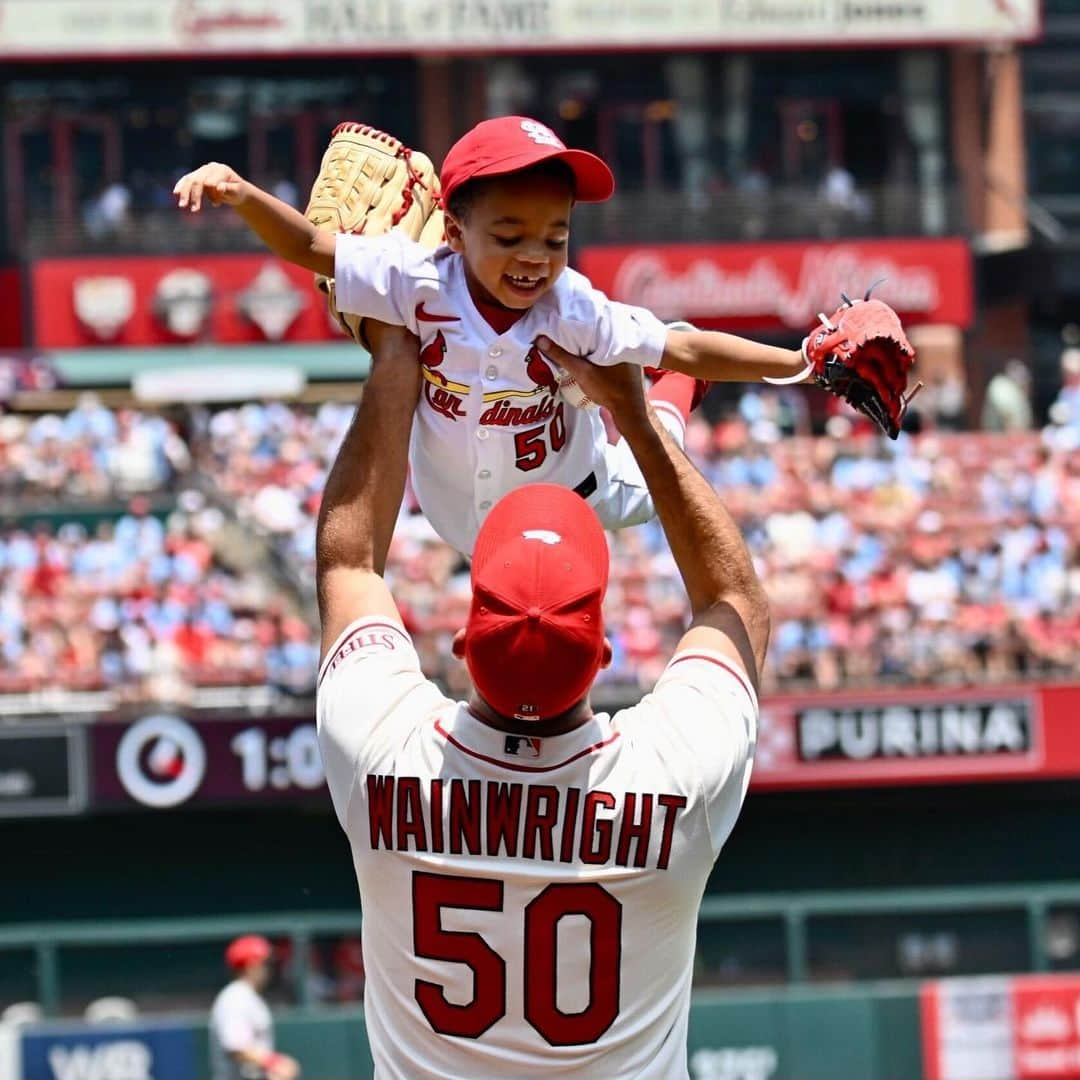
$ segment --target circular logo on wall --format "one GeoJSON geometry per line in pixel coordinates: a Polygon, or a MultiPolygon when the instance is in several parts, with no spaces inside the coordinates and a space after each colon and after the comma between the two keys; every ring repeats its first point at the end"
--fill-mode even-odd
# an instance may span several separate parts
{"type": "Polygon", "coordinates": [[[139,720],[126,731],[118,744],[116,764],[121,783],[130,796],[144,805],[156,808],[175,807],[194,795],[204,777],[206,768],[206,751],[200,736],[190,724],[174,716],[155,715],[139,720]]]}

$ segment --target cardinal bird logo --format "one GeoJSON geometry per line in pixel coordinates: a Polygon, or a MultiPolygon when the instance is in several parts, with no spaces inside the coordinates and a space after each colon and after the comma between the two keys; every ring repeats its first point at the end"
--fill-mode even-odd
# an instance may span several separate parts
{"type": "MultiPolygon", "coordinates": [[[[442,331],[440,330],[436,334],[432,341],[421,349],[419,356],[420,362],[425,369],[435,375],[434,369],[442,365],[446,351],[446,342],[442,331]]],[[[444,377],[439,373],[437,377],[441,383],[445,383],[444,377]]]]}
{"type": "Polygon", "coordinates": [[[431,341],[421,349],[419,356],[424,378],[424,397],[433,410],[453,421],[467,415],[464,406],[463,397],[469,393],[469,385],[451,382],[437,369],[444,363],[447,347],[443,332],[439,330],[431,341]]]}
{"type": "Polygon", "coordinates": [[[536,386],[545,390],[553,396],[557,396],[559,392],[558,381],[548,362],[543,356],[537,347],[533,344],[526,357],[526,373],[536,386]]]}

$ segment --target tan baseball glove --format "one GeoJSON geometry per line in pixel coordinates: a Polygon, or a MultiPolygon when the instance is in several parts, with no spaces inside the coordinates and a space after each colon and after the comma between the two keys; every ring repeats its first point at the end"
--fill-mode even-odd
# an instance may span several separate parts
{"type": "MultiPolygon", "coordinates": [[[[312,190],[306,212],[309,222],[336,232],[380,236],[394,228],[434,249],[443,241],[444,223],[440,205],[438,177],[429,157],[411,150],[393,136],[365,124],[349,122],[338,125],[334,130],[312,190]]],[[[366,344],[362,328],[363,316],[337,311],[333,278],[316,275],[315,286],[326,295],[328,310],[350,337],[362,344],[366,344]]]]}

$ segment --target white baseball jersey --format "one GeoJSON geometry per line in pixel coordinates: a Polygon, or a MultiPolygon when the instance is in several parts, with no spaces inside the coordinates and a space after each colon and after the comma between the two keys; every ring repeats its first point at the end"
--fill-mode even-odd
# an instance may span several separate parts
{"type": "Polygon", "coordinates": [[[565,269],[554,285],[505,333],[497,333],[475,306],[466,284],[463,259],[445,247],[433,252],[394,231],[379,238],[338,235],[334,265],[338,309],[406,327],[420,338],[424,386],[409,445],[413,486],[421,506],[436,531],[459,550],[470,554],[486,512],[507,492],[527,482],[552,482],[577,490],[592,504],[605,527],[617,528],[647,520],[654,511],[631,454],[610,449],[599,412],[579,410],[562,401],[552,369],[532,343],[541,334],[598,364],[634,363],[658,367],[664,351],[667,327],[645,309],[613,302],[572,269],[565,269]]]}
{"type": "Polygon", "coordinates": [[[508,735],[489,726],[425,679],[409,637],[386,619],[363,618],[343,632],[321,668],[317,707],[320,743],[335,811],[351,845],[364,914],[365,1016],[378,1080],[527,1080],[534,1077],[685,1080],[687,1031],[698,909],[708,874],[739,813],[749,784],[758,704],[745,676],[720,654],[695,651],[676,655],[650,696],[612,717],[601,713],[573,732],[545,739],[508,735]]]}
{"type": "Polygon", "coordinates": [[[273,1025],[270,1011],[265,1001],[245,979],[236,979],[220,991],[213,1003],[210,1016],[210,1043],[212,1080],[240,1080],[244,1073],[241,1067],[229,1054],[249,1050],[271,1052],[274,1048],[273,1025]]]}

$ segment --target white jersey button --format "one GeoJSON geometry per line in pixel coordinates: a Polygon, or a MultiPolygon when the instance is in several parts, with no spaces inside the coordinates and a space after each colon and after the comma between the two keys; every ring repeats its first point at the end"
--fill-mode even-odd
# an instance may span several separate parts
{"type": "Polygon", "coordinates": [[[484,480],[491,478],[491,470],[487,469],[482,469],[478,474],[478,478],[484,480]]]}
{"type": "Polygon", "coordinates": [[[487,510],[491,507],[492,503],[486,500],[479,503],[479,510],[487,510]]]}
{"type": "Polygon", "coordinates": [[[491,357],[496,358],[502,355],[503,351],[502,347],[495,345],[490,348],[488,354],[491,357]]]}
{"type": "Polygon", "coordinates": [[[487,368],[485,373],[487,378],[490,380],[494,380],[497,376],[498,370],[493,364],[487,368]]]}
{"type": "Polygon", "coordinates": [[[485,428],[482,427],[477,429],[476,433],[476,437],[480,440],[486,440],[489,436],[489,431],[485,428]]]}

